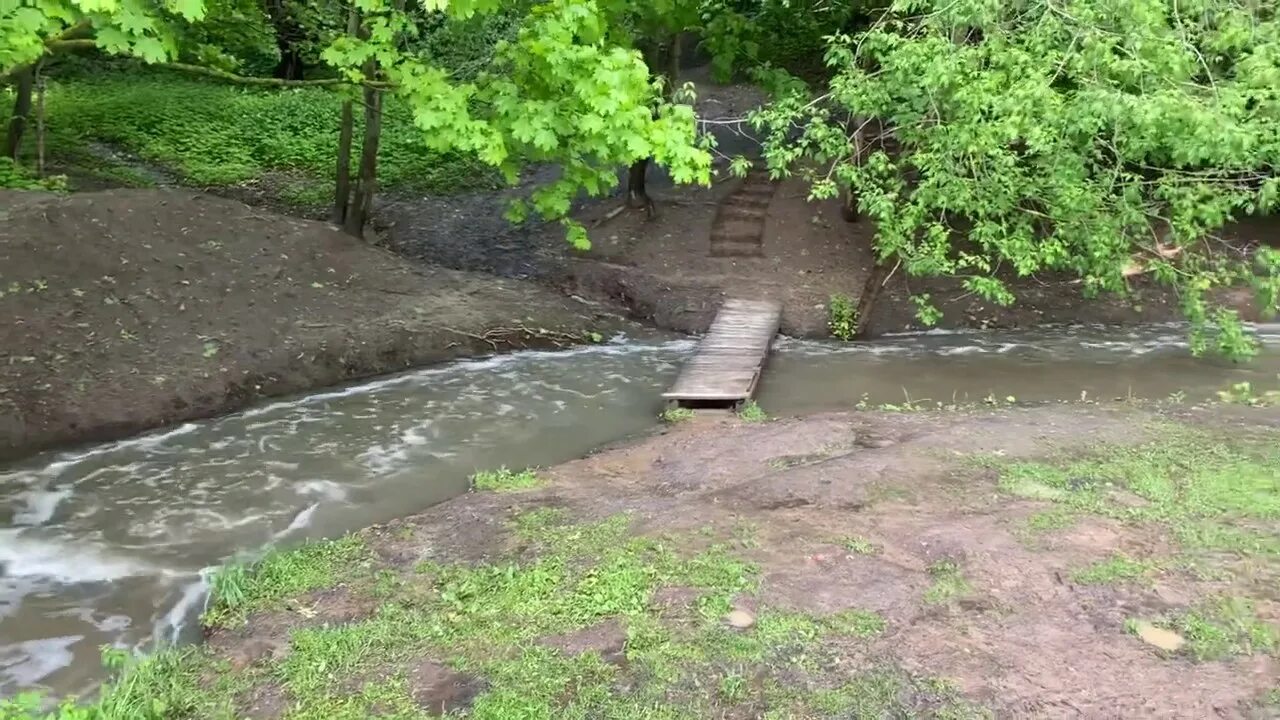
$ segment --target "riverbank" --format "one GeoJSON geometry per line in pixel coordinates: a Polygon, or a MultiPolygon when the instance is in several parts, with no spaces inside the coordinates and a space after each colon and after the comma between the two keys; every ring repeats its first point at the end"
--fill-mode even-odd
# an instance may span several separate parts
{"type": "Polygon", "coordinates": [[[535,473],[486,473],[475,478],[479,491],[354,535],[269,556],[254,568],[225,570],[214,583],[217,598],[206,614],[207,644],[146,659],[107,693],[105,708],[163,707],[160,717],[422,717],[461,711],[473,718],[632,717],[1041,717],[1149,716],[1267,718],[1280,709],[1280,548],[1279,415],[1275,409],[1118,404],[963,410],[933,413],[855,412],[764,422],[699,418],[650,439],[535,473]]]}
{"type": "Polygon", "coordinates": [[[288,394],[459,357],[529,347],[554,347],[592,341],[623,324],[608,310],[528,283],[414,264],[318,223],[278,215],[231,200],[182,190],[113,190],[60,196],[16,191],[0,193],[0,309],[8,319],[0,330],[0,459],[56,445],[116,438],[163,425],[233,411],[262,397],[288,394]]]}

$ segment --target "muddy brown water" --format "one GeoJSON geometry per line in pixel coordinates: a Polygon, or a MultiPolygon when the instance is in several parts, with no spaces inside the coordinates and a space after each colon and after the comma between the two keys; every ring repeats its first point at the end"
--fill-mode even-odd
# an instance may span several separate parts
{"type": "MultiPolygon", "coordinates": [[[[695,345],[689,340],[660,338],[612,343],[562,352],[527,352],[442,366],[258,407],[238,414],[79,450],[46,454],[0,470],[0,698],[31,687],[62,695],[84,692],[102,679],[98,648],[104,645],[139,648],[192,638],[205,595],[207,568],[269,546],[336,535],[417,511],[465,491],[469,473],[482,468],[555,464],[655,427],[659,396],[695,345]]],[[[1247,381],[1260,389],[1280,387],[1280,325],[1256,328],[1269,349],[1249,365],[1189,357],[1181,328],[1107,329],[1078,328],[1017,334],[943,333],[890,337],[872,343],[847,345],[780,340],[761,388],[760,402],[771,414],[792,414],[870,404],[974,402],[989,398],[1028,401],[1134,398],[1204,400],[1231,384],[1247,381]]]]}

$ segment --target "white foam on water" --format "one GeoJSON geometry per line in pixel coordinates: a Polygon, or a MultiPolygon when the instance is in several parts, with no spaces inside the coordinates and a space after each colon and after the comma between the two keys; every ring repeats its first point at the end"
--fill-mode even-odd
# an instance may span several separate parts
{"type": "Polygon", "coordinates": [[[70,665],[74,658],[71,646],[84,639],[80,634],[31,640],[0,646],[0,670],[6,678],[20,686],[34,685],[55,672],[70,665]]]}
{"type": "Polygon", "coordinates": [[[342,484],[327,480],[309,480],[300,482],[295,485],[296,492],[302,495],[320,495],[331,500],[340,501],[346,500],[347,496],[346,488],[342,484]]]}
{"type": "Polygon", "coordinates": [[[167,571],[134,559],[116,555],[107,550],[90,544],[66,542],[58,539],[25,537],[21,531],[5,529],[0,531],[0,564],[4,575],[9,577],[46,579],[65,584],[107,582],[129,577],[152,574],[171,574],[167,571]]]}
{"type": "Polygon", "coordinates": [[[213,568],[206,568],[200,572],[198,579],[184,586],[177,602],[173,605],[156,621],[153,634],[156,639],[166,641],[170,644],[176,644],[180,641],[182,632],[186,627],[188,620],[197,613],[206,609],[210,588],[207,578],[213,568]]]}
{"type": "Polygon", "coordinates": [[[42,525],[50,520],[63,500],[71,496],[73,489],[69,486],[63,486],[53,490],[30,490],[19,493],[16,497],[27,504],[25,508],[14,513],[12,524],[20,526],[35,526],[42,525]]]}
{"type": "Polygon", "coordinates": [[[278,540],[297,530],[306,528],[310,523],[320,503],[314,503],[296,514],[287,527],[273,536],[278,540]]]}

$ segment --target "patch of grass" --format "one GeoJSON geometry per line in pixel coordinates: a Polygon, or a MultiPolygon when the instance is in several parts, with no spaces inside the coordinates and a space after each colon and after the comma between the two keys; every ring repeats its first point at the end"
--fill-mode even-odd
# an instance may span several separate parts
{"type": "Polygon", "coordinates": [[[1096,514],[1120,520],[1152,522],[1168,526],[1185,547],[1192,549],[1223,550],[1245,554],[1280,555],[1280,533],[1263,529],[1280,521],[1280,447],[1277,443],[1215,437],[1177,426],[1164,426],[1159,440],[1134,447],[1102,447],[1085,457],[1053,462],[1015,462],[1002,466],[1000,487],[1010,494],[1057,503],[1061,510],[1096,514]],[[1140,505],[1122,500],[1122,494],[1139,499],[1140,505]]]}
{"type": "Polygon", "coordinates": [[[480,471],[472,475],[470,479],[471,485],[476,491],[484,491],[507,492],[534,488],[541,484],[541,480],[535,471],[528,469],[513,471],[505,467],[501,467],[495,470],[480,471]]]}
{"type": "Polygon", "coordinates": [[[1104,560],[1099,561],[1071,573],[1071,577],[1074,582],[1085,585],[1112,584],[1116,583],[1129,582],[1145,578],[1155,567],[1152,563],[1134,560],[1123,555],[1116,554],[1104,560]]]}
{"type": "MultiPolygon", "coordinates": [[[[51,81],[46,100],[49,151],[74,163],[83,158],[90,142],[103,142],[130,151],[146,161],[177,171],[190,184],[205,186],[230,186],[259,178],[270,171],[298,172],[327,184],[334,178],[341,99],[324,89],[265,90],[235,86],[162,71],[134,67],[130,71],[51,81]]],[[[407,108],[396,97],[386,97],[379,154],[379,185],[392,191],[450,193],[495,186],[497,175],[475,158],[460,153],[441,153],[428,149],[424,133],[413,126],[407,108]]],[[[298,189],[309,204],[319,199],[319,193],[298,189]]],[[[360,137],[363,114],[357,112],[356,138],[360,137]]]]}
{"type": "Polygon", "coordinates": [[[282,600],[301,593],[332,586],[342,577],[351,575],[353,567],[369,559],[368,549],[360,537],[352,535],[335,540],[308,544],[293,549],[272,551],[253,564],[233,563],[213,573],[210,580],[211,592],[209,604],[201,619],[206,627],[236,625],[243,621],[249,613],[274,607],[282,600]]]}
{"type": "Polygon", "coordinates": [[[823,624],[831,631],[840,635],[861,638],[868,638],[877,636],[883,633],[887,626],[885,619],[877,613],[871,611],[852,609],[835,614],[824,619],[823,624]]]}
{"type": "Polygon", "coordinates": [[[879,548],[866,538],[859,536],[847,536],[841,543],[842,547],[850,553],[861,555],[873,555],[879,552],[879,548]]]}
{"type": "MultiPolygon", "coordinates": [[[[60,717],[56,720],[167,720],[175,717],[230,718],[259,683],[272,683],[288,694],[291,718],[349,720],[377,716],[423,718],[422,708],[414,705],[409,664],[428,657],[483,681],[485,689],[463,713],[474,720],[593,718],[664,720],[724,717],[759,699],[778,717],[978,717],[946,714],[965,709],[943,685],[887,667],[854,673],[836,662],[851,638],[871,638],[885,630],[883,617],[855,609],[824,618],[767,606],[759,610],[754,627],[734,630],[723,621],[735,598],[758,595],[760,570],[722,544],[693,533],[664,539],[634,535],[630,516],[612,516],[595,522],[571,523],[561,509],[543,508],[513,515],[510,528],[525,544],[520,559],[476,564],[422,563],[416,573],[377,572],[364,577],[385,601],[371,617],[344,625],[301,625],[291,630],[289,654],[240,669],[216,662],[202,649],[155,657],[153,669],[132,665],[124,674],[133,688],[120,696],[118,713],[60,717]],[[626,664],[610,665],[594,650],[571,656],[548,643],[550,637],[597,626],[606,621],[624,628],[626,664]],[[692,613],[654,602],[655,592],[666,587],[692,591],[699,598],[692,613]]],[[[342,581],[364,547],[330,544],[327,553],[312,545],[282,554],[222,582],[241,589],[236,608],[289,600],[280,596],[307,587],[338,564],[342,581]],[[301,572],[320,563],[325,570],[301,572]]]]}
{"type": "Polygon", "coordinates": [[[853,301],[845,294],[834,294],[829,298],[828,309],[828,328],[832,336],[838,339],[848,341],[853,339],[857,331],[857,311],[853,301]]]}
{"type": "Polygon", "coordinates": [[[765,411],[753,400],[748,400],[740,409],[737,414],[742,421],[749,423],[758,423],[767,421],[769,417],[765,411]]]}
{"type": "Polygon", "coordinates": [[[662,421],[669,424],[675,424],[692,420],[695,416],[695,413],[692,409],[680,407],[674,407],[664,410],[660,416],[662,421]]]}
{"type": "Polygon", "coordinates": [[[928,572],[932,579],[932,583],[924,595],[924,601],[929,604],[944,604],[969,593],[973,588],[963,576],[960,566],[955,561],[945,560],[933,564],[928,568],[928,572]]]}
{"type": "Polygon", "coordinates": [[[1068,528],[1074,525],[1077,520],[1077,514],[1066,508],[1055,508],[1038,512],[1028,517],[1024,526],[1027,533],[1035,535],[1047,533],[1068,528]]]}
{"type": "Polygon", "coordinates": [[[1156,624],[1179,633],[1187,642],[1184,650],[1198,661],[1217,660],[1232,656],[1259,653],[1276,653],[1280,648],[1280,633],[1276,628],[1261,621],[1257,616],[1252,601],[1237,597],[1225,597],[1208,602],[1156,624]]]}

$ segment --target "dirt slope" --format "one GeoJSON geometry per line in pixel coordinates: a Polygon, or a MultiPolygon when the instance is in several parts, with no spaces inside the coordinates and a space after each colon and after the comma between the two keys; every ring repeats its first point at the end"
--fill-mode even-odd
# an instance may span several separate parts
{"type": "Polygon", "coordinates": [[[10,457],[55,444],[114,437],[172,422],[233,410],[260,396],[294,392],[462,355],[518,346],[571,342],[579,332],[605,322],[594,308],[525,283],[441,269],[423,269],[385,251],[351,239],[324,224],[279,216],[229,200],[181,190],[115,190],[62,197],[8,192],[0,200],[0,457],[10,457]]]}

